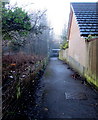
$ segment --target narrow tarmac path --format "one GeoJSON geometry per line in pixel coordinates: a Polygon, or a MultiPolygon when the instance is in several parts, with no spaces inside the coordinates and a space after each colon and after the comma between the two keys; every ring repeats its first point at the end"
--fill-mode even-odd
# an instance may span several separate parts
{"type": "Polygon", "coordinates": [[[68,69],[68,65],[65,64],[61,61],[56,58],[51,58],[49,65],[48,65],[43,77],[40,82],[39,85],[38,89],[36,91],[36,106],[37,107],[33,108],[31,106],[29,110],[28,108],[29,117],[33,119],[34,118],[96,118],[97,120],[98,116],[98,92],[97,92],[92,89],[87,85],[86,84],[82,84],[80,80],[76,80],[71,77],[71,76],[74,72],[72,70],[68,69]],[[35,117],[34,114],[34,110],[35,109],[35,117]]]}

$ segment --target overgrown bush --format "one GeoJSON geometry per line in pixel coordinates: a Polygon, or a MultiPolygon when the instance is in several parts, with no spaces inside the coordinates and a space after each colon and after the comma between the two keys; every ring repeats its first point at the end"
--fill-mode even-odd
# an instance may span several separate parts
{"type": "Polygon", "coordinates": [[[69,47],[69,43],[67,41],[63,41],[63,42],[60,47],[60,49],[64,50],[68,48],[69,47]]]}
{"type": "Polygon", "coordinates": [[[24,74],[22,72],[26,71],[27,69],[27,71],[31,69],[32,69],[32,72],[35,65],[39,60],[40,62],[44,59],[43,58],[35,55],[27,55],[23,53],[17,53],[19,54],[11,55],[4,55],[2,58],[3,64],[3,68],[2,68],[3,70],[3,74],[2,78],[3,76],[2,80],[3,78],[3,83],[5,83],[10,77],[11,76],[13,75],[13,71],[15,74],[24,74]]]}
{"type": "Polygon", "coordinates": [[[26,12],[21,8],[13,6],[15,7],[12,7],[11,6],[7,8],[3,8],[2,11],[2,34],[3,44],[3,48],[4,48],[8,47],[10,50],[11,51],[19,51],[21,47],[23,47],[25,44],[25,39],[24,39],[28,34],[31,29],[31,23],[30,18],[27,12],[26,12]]]}
{"type": "Polygon", "coordinates": [[[87,42],[94,38],[98,38],[98,36],[94,35],[88,35],[88,37],[84,39],[87,41],[87,42]]]}
{"type": "Polygon", "coordinates": [[[21,9],[23,8],[16,7],[14,8],[10,8],[6,9],[8,8],[3,8],[2,13],[2,32],[4,36],[3,40],[4,39],[8,39],[11,40],[13,36],[11,36],[10,32],[15,31],[13,32],[17,32],[21,35],[26,35],[27,33],[31,28],[31,24],[30,19],[27,13],[23,10],[21,9]]]}

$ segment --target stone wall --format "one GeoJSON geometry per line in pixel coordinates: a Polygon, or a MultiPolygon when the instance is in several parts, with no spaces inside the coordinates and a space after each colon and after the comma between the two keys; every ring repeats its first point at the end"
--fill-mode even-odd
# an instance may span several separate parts
{"type": "Polygon", "coordinates": [[[68,61],[69,57],[68,59],[69,55],[68,57],[68,49],[64,50],[60,50],[59,53],[59,59],[68,61]]]}
{"type": "Polygon", "coordinates": [[[26,74],[23,73],[22,77],[18,76],[14,75],[16,76],[12,75],[14,76],[14,79],[10,79],[7,81],[8,82],[4,84],[2,88],[2,107],[3,119],[8,119],[8,116],[14,115],[13,114],[17,108],[18,105],[21,98],[26,91],[28,88],[29,90],[29,86],[35,87],[34,86],[38,80],[42,75],[47,64],[48,59],[49,58],[42,60],[44,61],[39,61],[34,65],[33,72],[30,68],[30,70],[28,69],[26,70],[26,74]]]}

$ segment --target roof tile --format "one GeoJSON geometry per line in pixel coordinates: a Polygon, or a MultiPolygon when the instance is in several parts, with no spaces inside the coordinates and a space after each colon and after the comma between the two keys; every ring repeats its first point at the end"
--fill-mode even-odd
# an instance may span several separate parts
{"type": "Polygon", "coordinates": [[[96,2],[92,3],[94,2],[86,2],[88,3],[84,2],[85,3],[79,2],[75,2],[77,3],[71,3],[72,6],[77,20],[80,30],[80,34],[83,36],[88,36],[89,34],[93,35],[97,35],[98,37],[98,8],[97,10],[98,6],[98,3],[96,2]]]}

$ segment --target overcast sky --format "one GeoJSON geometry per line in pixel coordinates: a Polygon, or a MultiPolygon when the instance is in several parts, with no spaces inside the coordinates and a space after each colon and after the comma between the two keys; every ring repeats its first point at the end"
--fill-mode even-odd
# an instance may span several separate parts
{"type": "Polygon", "coordinates": [[[54,29],[55,33],[59,35],[61,32],[64,25],[64,24],[68,24],[69,13],[70,9],[70,2],[97,2],[98,0],[10,0],[11,5],[12,4],[15,4],[17,1],[17,3],[19,6],[24,5],[22,6],[28,5],[28,6],[24,8],[27,9],[30,11],[37,9],[47,9],[48,18],[50,22],[54,29]]]}

